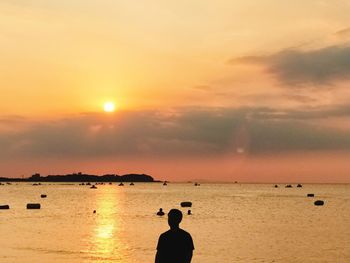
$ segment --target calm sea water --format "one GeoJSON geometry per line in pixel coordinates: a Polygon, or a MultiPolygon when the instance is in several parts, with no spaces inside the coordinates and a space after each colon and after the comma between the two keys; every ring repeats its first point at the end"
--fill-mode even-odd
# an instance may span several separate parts
{"type": "Polygon", "coordinates": [[[154,262],[155,250],[159,234],[168,229],[166,217],[160,219],[155,214],[161,206],[166,211],[172,208],[180,208],[180,201],[193,201],[192,216],[185,215],[181,227],[192,234],[196,248],[192,263],[270,262],[293,263],[350,262],[350,185],[305,185],[301,188],[274,188],[270,185],[255,184],[203,184],[199,187],[195,187],[191,184],[170,184],[164,188],[161,184],[138,184],[131,186],[104,185],[93,191],[87,186],[54,184],[37,186],[29,184],[0,186],[0,204],[10,204],[11,210],[0,210],[0,262],[105,262],[138,263],[154,262]],[[41,202],[42,210],[25,210],[28,202],[41,202]],[[325,206],[317,207],[312,204],[317,199],[325,200],[325,206]],[[307,198],[306,193],[314,193],[316,198],[307,198]],[[41,199],[40,194],[47,194],[47,199],[41,199]]]}

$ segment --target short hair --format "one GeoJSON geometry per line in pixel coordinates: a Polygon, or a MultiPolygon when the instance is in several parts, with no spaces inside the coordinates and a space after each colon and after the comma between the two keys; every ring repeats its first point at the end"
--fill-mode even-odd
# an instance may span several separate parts
{"type": "Polygon", "coordinates": [[[178,224],[182,221],[182,219],[183,215],[181,211],[177,209],[171,209],[168,214],[169,221],[170,219],[173,223],[178,224]]]}

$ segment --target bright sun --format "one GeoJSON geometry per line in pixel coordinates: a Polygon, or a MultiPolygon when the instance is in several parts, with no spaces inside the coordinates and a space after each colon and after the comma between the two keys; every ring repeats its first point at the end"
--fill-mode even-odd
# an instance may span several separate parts
{"type": "Polygon", "coordinates": [[[104,105],[104,111],[107,112],[114,112],[115,110],[115,104],[112,102],[106,102],[104,105]]]}

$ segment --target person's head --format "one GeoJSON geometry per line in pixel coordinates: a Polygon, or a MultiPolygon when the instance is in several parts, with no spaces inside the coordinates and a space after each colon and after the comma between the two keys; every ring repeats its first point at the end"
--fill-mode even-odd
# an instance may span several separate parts
{"type": "Polygon", "coordinates": [[[158,210],[161,212],[164,210],[161,208],[158,210]]]}
{"type": "Polygon", "coordinates": [[[177,209],[171,209],[168,214],[168,223],[171,229],[172,228],[178,228],[183,216],[181,211],[177,209]]]}

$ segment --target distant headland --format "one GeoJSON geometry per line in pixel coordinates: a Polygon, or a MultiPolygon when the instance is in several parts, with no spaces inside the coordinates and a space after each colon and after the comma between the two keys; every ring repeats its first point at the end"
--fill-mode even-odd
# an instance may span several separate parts
{"type": "Polygon", "coordinates": [[[114,174],[96,175],[86,174],[79,172],[80,173],[75,173],[63,175],[52,175],[42,176],[38,173],[34,174],[28,178],[10,178],[0,177],[0,181],[5,182],[159,182],[154,180],[152,176],[144,174],[130,174],[120,175],[114,174]]]}

